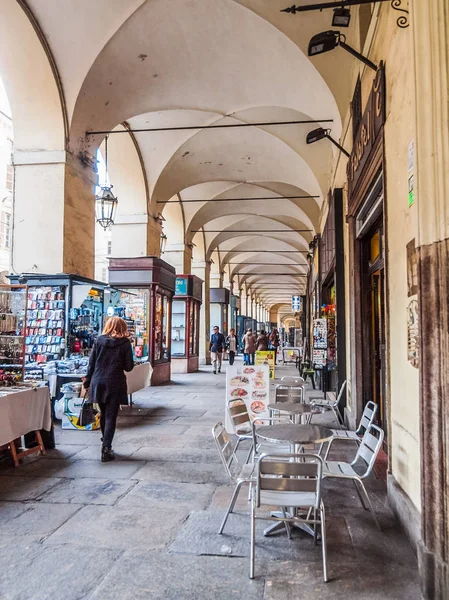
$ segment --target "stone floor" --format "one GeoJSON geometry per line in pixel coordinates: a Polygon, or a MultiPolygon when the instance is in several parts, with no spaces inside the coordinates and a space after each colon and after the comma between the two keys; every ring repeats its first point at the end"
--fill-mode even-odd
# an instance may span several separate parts
{"type": "MultiPolygon", "coordinates": [[[[126,600],[130,599],[199,600],[239,598],[273,600],[345,599],[370,600],[420,600],[415,556],[387,508],[384,482],[373,477],[367,482],[384,532],[377,532],[369,514],[362,509],[351,484],[326,480],[325,499],[328,517],[329,583],[323,584],[320,547],[315,547],[311,538],[298,530],[290,542],[283,533],[265,539],[262,534],[264,522],[257,528],[256,579],[249,580],[249,525],[247,494],[242,492],[235,514],[231,515],[223,536],[216,534],[231,491],[212,439],[211,426],[224,419],[225,375],[213,375],[209,367],[200,373],[174,377],[172,384],[136,393],[134,407],[122,409],[114,445],[118,460],[103,465],[99,460],[100,432],[62,431],[57,425],[57,448],[44,457],[30,458],[17,469],[3,463],[0,467],[0,600],[126,600]]],[[[333,457],[350,457],[355,449],[337,450],[333,457]]],[[[277,376],[292,374],[291,367],[278,367],[277,376]]],[[[330,422],[329,413],[318,418],[323,422],[330,422]]]]}

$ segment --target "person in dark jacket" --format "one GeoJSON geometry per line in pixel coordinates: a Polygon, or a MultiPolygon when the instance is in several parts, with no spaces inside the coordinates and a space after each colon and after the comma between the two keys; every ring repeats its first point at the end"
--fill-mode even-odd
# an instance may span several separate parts
{"type": "Polygon", "coordinates": [[[219,326],[214,326],[212,335],[210,341],[210,346],[211,356],[213,364],[213,373],[216,374],[218,369],[218,373],[222,372],[221,371],[223,352],[225,350],[226,344],[225,338],[223,334],[219,330],[219,326]]]}
{"type": "Polygon", "coordinates": [[[127,384],[125,372],[129,372],[134,368],[133,354],[126,322],[119,317],[112,317],[107,322],[103,331],[103,335],[99,336],[94,345],[90,359],[88,371],[83,383],[84,387],[89,390],[91,400],[99,405],[101,413],[100,418],[103,445],[101,455],[102,462],[107,462],[114,459],[114,454],[111,448],[116,426],[116,422],[120,405],[126,403],[127,397],[127,384]]]}

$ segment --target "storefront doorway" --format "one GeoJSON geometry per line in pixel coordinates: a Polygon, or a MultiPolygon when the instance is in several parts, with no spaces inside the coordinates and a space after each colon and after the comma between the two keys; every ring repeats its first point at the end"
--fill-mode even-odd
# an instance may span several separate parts
{"type": "Polygon", "coordinates": [[[383,230],[381,218],[362,240],[362,271],[364,287],[362,312],[363,326],[363,360],[364,364],[363,391],[364,404],[371,400],[378,405],[378,416],[379,424],[387,433],[387,418],[385,402],[385,290],[383,239],[383,230]]]}

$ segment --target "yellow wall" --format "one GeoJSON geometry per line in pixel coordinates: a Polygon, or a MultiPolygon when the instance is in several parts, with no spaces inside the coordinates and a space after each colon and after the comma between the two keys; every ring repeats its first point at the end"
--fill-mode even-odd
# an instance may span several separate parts
{"type": "MultiPolygon", "coordinates": [[[[392,474],[417,508],[420,509],[420,484],[419,397],[419,370],[411,366],[407,359],[407,307],[411,299],[407,295],[407,244],[415,237],[418,245],[417,202],[409,209],[408,204],[408,144],[415,139],[415,114],[413,65],[412,28],[401,29],[396,26],[397,14],[387,3],[375,8],[363,52],[376,64],[384,60],[386,72],[387,111],[385,129],[386,200],[387,268],[388,285],[387,294],[387,360],[388,364],[387,393],[389,424],[390,465],[392,474]]],[[[353,86],[360,72],[362,79],[362,102],[365,106],[375,73],[354,59],[353,86]]],[[[348,405],[353,411],[356,405],[355,390],[351,375],[351,323],[347,320],[348,405]]],[[[347,315],[353,310],[353,301],[349,287],[348,227],[345,231],[346,305],[347,315]]],[[[339,163],[334,165],[333,187],[346,187],[345,164],[339,163]]],[[[350,151],[353,145],[349,109],[341,142],[350,151]]]]}

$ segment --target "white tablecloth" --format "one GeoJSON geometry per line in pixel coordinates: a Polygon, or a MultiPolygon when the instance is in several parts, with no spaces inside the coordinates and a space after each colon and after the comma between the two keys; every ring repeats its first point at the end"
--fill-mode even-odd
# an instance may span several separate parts
{"type": "Polygon", "coordinates": [[[8,394],[4,396],[0,397],[0,446],[4,445],[21,436],[31,431],[44,429],[49,431],[51,428],[51,413],[49,389],[45,387],[34,389],[29,389],[22,391],[8,394]]]}
{"type": "Polygon", "coordinates": [[[150,363],[144,363],[140,364],[137,364],[131,372],[126,373],[128,389],[127,391],[129,395],[130,394],[149,386],[150,382],[151,375],[153,370],[150,363]]]}

